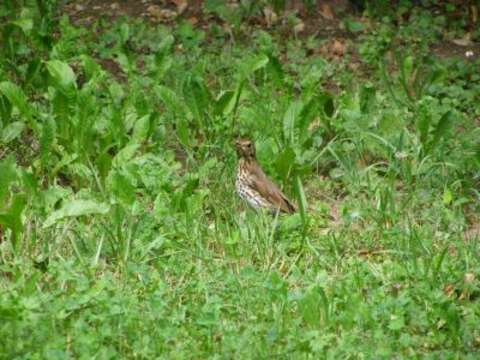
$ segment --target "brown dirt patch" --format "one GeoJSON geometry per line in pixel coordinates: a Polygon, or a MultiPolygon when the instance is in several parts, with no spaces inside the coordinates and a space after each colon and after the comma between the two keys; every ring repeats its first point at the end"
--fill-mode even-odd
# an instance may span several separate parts
{"type": "Polygon", "coordinates": [[[450,41],[444,41],[440,43],[431,46],[431,50],[434,55],[440,58],[458,58],[465,59],[470,61],[474,61],[480,58],[480,43],[473,42],[469,44],[464,46],[458,45],[450,41]]]}
{"type": "MultiPolygon", "coordinates": [[[[342,61],[345,57],[349,69],[360,74],[368,75],[368,71],[360,59],[356,46],[356,35],[344,30],[343,21],[346,17],[362,22],[360,14],[354,6],[355,2],[346,0],[331,0],[317,1],[315,7],[308,9],[301,0],[286,0],[285,15],[281,16],[274,13],[272,9],[264,9],[263,14],[249,18],[247,28],[261,28],[267,31],[289,36],[295,35],[304,39],[311,37],[323,41],[319,48],[307,51],[309,56],[321,56],[331,61],[342,61]]],[[[63,7],[62,12],[67,13],[73,24],[80,26],[89,26],[94,22],[101,18],[112,21],[120,17],[125,16],[144,19],[149,22],[171,25],[180,20],[187,20],[196,28],[206,29],[213,22],[224,26],[223,20],[203,11],[203,0],[122,0],[117,1],[99,0],[73,0],[63,7]]],[[[449,41],[444,41],[431,46],[432,54],[441,58],[460,58],[472,61],[480,59],[480,43],[470,43],[466,46],[461,46],[449,41]]],[[[105,70],[121,77],[122,73],[117,64],[114,60],[105,59],[100,61],[105,70]]],[[[336,90],[336,84],[330,84],[331,90],[336,90]]]]}

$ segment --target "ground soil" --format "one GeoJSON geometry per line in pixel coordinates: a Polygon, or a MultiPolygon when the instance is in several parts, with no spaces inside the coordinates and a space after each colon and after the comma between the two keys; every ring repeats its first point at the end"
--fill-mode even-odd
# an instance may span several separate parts
{"type": "MultiPolygon", "coordinates": [[[[250,16],[247,26],[251,28],[257,28],[291,36],[293,31],[297,37],[304,38],[312,37],[319,40],[324,44],[318,49],[309,50],[309,55],[319,55],[331,61],[347,59],[347,66],[359,75],[368,77],[369,69],[361,62],[356,45],[356,35],[345,30],[342,20],[347,17],[359,22],[369,21],[363,18],[357,5],[358,1],[346,0],[327,0],[317,1],[314,9],[306,9],[302,0],[286,0],[286,6],[284,14],[295,14],[298,27],[293,26],[286,20],[287,16],[283,16],[283,21],[277,14],[274,25],[268,15],[268,9],[258,16],[250,16]]],[[[68,14],[71,22],[79,26],[89,26],[99,19],[113,20],[119,17],[126,16],[143,19],[154,24],[173,25],[176,21],[187,20],[196,28],[207,30],[213,21],[225,27],[222,20],[204,11],[203,0],[120,0],[116,1],[100,0],[70,0],[61,9],[61,14],[68,14]]],[[[480,58],[480,43],[471,42],[460,45],[448,40],[431,45],[431,54],[443,58],[463,58],[472,61],[480,58]]],[[[115,75],[119,80],[123,80],[124,76],[117,62],[111,59],[98,59],[104,69],[115,75]]],[[[337,93],[339,89],[335,83],[326,80],[323,86],[333,93],[337,93]]],[[[234,4],[236,0],[229,0],[234,4]]]]}

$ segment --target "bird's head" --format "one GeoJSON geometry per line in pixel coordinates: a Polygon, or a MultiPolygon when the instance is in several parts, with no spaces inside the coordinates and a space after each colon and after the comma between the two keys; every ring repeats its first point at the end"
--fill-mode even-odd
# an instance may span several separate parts
{"type": "Polygon", "coordinates": [[[237,154],[240,158],[253,159],[255,158],[255,147],[251,140],[245,139],[240,138],[235,141],[235,145],[237,154]]]}

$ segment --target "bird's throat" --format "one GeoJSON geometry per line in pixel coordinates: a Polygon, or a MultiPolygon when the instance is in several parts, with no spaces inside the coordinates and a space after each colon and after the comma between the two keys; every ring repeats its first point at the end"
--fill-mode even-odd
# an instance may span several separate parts
{"type": "Polygon", "coordinates": [[[256,159],[252,156],[247,156],[249,157],[243,156],[245,157],[240,158],[239,163],[239,167],[243,169],[248,169],[252,167],[256,161],[256,159]]]}

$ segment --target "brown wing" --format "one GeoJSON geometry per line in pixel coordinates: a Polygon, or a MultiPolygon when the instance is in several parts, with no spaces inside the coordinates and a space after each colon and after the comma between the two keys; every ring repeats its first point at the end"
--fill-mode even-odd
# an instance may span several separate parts
{"type": "Polygon", "coordinates": [[[252,187],[258,191],[260,195],[269,201],[276,209],[280,209],[280,211],[287,213],[294,213],[296,210],[295,206],[292,203],[282,192],[265,174],[258,164],[252,164],[251,171],[251,175],[252,187]]]}

